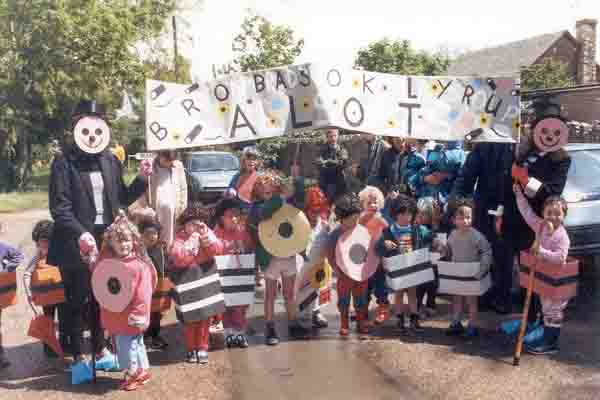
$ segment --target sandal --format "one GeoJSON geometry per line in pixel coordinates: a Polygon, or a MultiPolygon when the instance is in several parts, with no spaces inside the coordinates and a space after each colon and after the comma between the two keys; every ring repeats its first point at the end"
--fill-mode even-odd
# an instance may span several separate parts
{"type": "Polygon", "coordinates": [[[238,342],[236,336],[232,335],[228,335],[225,340],[225,343],[228,348],[238,345],[238,342]]]}
{"type": "Polygon", "coordinates": [[[236,337],[237,346],[241,348],[248,348],[249,346],[249,344],[245,335],[243,334],[238,334],[236,337]]]}
{"type": "Polygon", "coordinates": [[[138,374],[136,373],[132,375],[128,373],[126,373],[124,378],[119,387],[120,390],[129,391],[131,391],[135,390],[139,387],[140,383],[138,380],[138,374]]]}

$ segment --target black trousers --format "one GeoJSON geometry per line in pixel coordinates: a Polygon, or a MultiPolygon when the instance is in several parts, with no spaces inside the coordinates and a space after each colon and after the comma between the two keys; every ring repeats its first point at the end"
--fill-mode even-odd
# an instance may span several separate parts
{"type": "Polygon", "coordinates": [[[152,337],[150,338],[155,338],[159,336],[161,327],[161,323],[162,315],[160,312],[152,312],[150,316],[150,321],[149,326],[145,334],[145,336],[152,337]]]}

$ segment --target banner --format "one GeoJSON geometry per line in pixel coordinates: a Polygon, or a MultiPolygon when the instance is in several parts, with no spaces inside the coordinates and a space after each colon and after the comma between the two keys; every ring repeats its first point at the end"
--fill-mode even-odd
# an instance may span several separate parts
{"type": "Polygon", "coordinates": [[[406,76],[339,68],[314,64],[303,64],[228,76],[209,82],[186,85],[150,80],[146,84],[146,141],[148,150],[172,149],[228,143],[280,136],[288,132],[334,126],[339,128],[381,135],[445,141],[454,140],[467,140],[486,142],[518,142],[520,122],[520,101],[512,79],[406,76]]]}

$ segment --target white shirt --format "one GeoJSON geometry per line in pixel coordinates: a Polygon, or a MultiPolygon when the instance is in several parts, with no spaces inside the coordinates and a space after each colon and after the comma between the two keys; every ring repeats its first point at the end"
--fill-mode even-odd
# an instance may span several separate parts
{"type": "Polygon", "coordinates": [[[97,171],[95,172],[90,172],[89,175],[91,181],[93,192],[93,198],[96,211],[95,225],[104,225],[104,185],[103,178],[101,172],[97,171]]]}

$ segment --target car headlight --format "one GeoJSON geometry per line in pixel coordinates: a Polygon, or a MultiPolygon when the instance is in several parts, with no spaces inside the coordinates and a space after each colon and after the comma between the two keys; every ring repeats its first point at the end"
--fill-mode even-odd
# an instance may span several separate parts
{"type": "Polygon", "coordinates": [[[583,201],[585,198],[585,194],[578,192],[566,192],[568,193],[563,193],[564,200],[568,203],[575,203],[583,201]]]}

